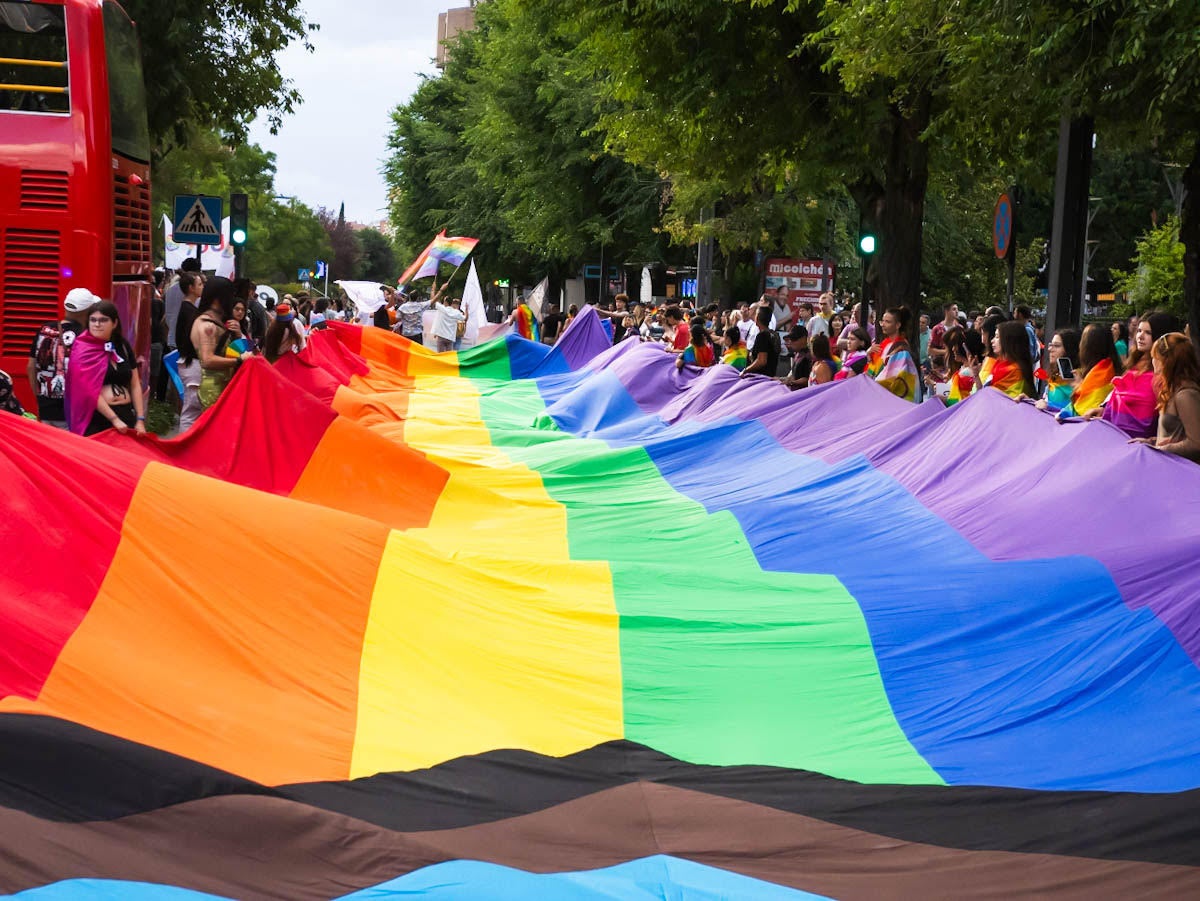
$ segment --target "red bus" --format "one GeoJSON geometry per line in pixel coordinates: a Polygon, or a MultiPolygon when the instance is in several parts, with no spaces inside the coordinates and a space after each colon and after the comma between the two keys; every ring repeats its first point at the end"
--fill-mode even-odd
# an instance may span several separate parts
{"type": "MultiPolygon", "coordinates": [[[[62,318],[62,300],[71,288],[84,287],[117,305],[126,336],[142,360],[149,360],[149,322],[152,285],[150,146],[139,40],[133,23],[115,0],[0,0],[0,367],[12,376],[25,409],[37,410],[25,373],[33,338],[44,323],[62,318]]],[[[143,385],[150,384],[143,364],[143,385]]]]}

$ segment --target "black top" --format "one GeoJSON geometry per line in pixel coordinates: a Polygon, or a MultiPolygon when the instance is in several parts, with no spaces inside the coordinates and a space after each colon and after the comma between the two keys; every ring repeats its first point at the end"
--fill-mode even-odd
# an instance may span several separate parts
{"type": "Polygon", "coordinates": [[[390,318],[388,314],[388,306],[384,305],[374,312],[373,319],[373,325],[377,327],[390,330],[391,327],[390,318]]]}
{"type": "Polygon", "coordinates": [[[156,295],[151,302],[151,324],[150,332],[152,344],[167,344],[168,328],[165,317],[165,304],[163,299],[156,295]]]}
{"type": "Polygon", "coordinates": [[[543,339],[552,340],[557,338],[565,317],[562,313],[552,313],[545,316],[541,325],[541,335],[543,339]]]}
{"type": "Polygon", "coordinates": [[[753,372],[773,377],[777,374],[780,355],[780,345],[779,338],[776,332],[770,329],[762,329],[756,337],[750,353],[748,366],[754,364],[760,354],[765,353],[767,357],[767,364],[765,369],[755,368],[753,372]]]}
{"type": "Polygon", "coordinates": [[[807,350],[796,355],[791,367],[791,376],[792,380],[809,379],[813,365],[813,359],[811,353],[807,350]]]}
{"type": "Polygon", "coordinates": [[[117,394],[128,394],[131,389],[132,374],[136,365],[133,349],[127,341],[121,339],[113,342],[116,353],[121,359],[117,362],[111,358],[103,380],[103,385],[112,387],[117,394]]]}
{"type": "Polygon", "coordinates": [[[179,352],[179,365],[186,365],[197,359],[197,353],[191,339],[191,332],[194,324],[199,315],[196,306],[192,303],[185,300],[182,304],[178,316],[176,330],[176,346],[179,352]]]}

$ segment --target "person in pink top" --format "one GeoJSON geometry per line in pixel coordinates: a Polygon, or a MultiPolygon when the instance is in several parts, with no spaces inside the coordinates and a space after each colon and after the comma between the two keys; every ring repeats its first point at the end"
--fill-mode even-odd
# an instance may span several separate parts
{"type": "Polygon", "coordinates": [[[1113,379],[1113,390],[1106,404],[1085,414],[1084,419],[1102,418],[1115,425],[1133,438],[1151,437],[1157,433],[1158,403],[1154,386],[1154,376],[1151,352],[1154,341],[1166,334],[1180,330],[1180,322],[1174,314],[1156,311],[1142,316],[1139,320],[1134,335],[1134,347],[1129,356],[1125,373],[1113,379]]]}

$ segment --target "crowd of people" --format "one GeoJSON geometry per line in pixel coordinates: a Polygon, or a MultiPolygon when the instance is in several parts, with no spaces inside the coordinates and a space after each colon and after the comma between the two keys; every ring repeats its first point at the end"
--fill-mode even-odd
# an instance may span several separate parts
{"type": "MultiPolygon", "coordinates": [[[[872,310],[862,325],[859,304],[845,306],[830,292],[814,303],[802,301],[794,311],[783,295],[769,290],[755,303],[722,310],[716,303],[699,310],[688,300],[654,309],[617,295],[610,309],[597,310],[612,320],[614,343],[628,338],[662,344],[680,369],[727,363],[747,377],[775,378],[793,390],[856,377],[869,377],[899,397],[914,401],[923,398],[952,406],[980,390],[992,388],[1055,416],[1059,421],[1103,418],[1137,441],[1200,463],[1200,359],[1183,323],[1173,314],[1156,310],[1123,322],[1059,329],[1047,340],[1030,307],[1018,304],[1011,317],[999,306],[963,314],[953,302],[942,305],[942,318],[932,326],[929,314],[920,315],[915,348],[909,341],[911,313],[902,307],[885,309],[877,324],[872,310]]],[[[547,315],[556,330],[541,337],[552,344],[559,324],[555,307],[547,315]]],[[[514,323],[525,315],[514,310],[514,323]]]]}
{"type": "MultiPolygon", "coordinates": [[[[1064,420],[1101,418],[1127,433],[1132,440],[1200,462],[1200,358],[1182,323],[1172,313],[1152,312],[1121,322],[1058,329],[1047,339],[1029,306],[1017,306],[1011,318],[1001,307],[963,314],[954,303],[944,304],[937,324],[922,314],[914,331],[907,308],[890,308],[862,323],[859,304],[845,305],[831,292],[793,307],[784,292],[767,291],[757,302],[723,310],[715,303],[698,310],[689,300],[651,308],[620,295],[597,308],[615,342],[631,340],[661,344],[679,369],[729,365],[744,378],[773,378],[793,390],[859,377],[872,379],[898,397],[953,405],[989,387],[1064,420]]],[[[27,374],[41,421],[87,436],[106,429],[145,433],[147,394],[162,402],[173,383],[182,433],[218,398],[242,362],[260,354],[270,362],[304,350],[310,333],[335,321],[355,321],[421,342],[426,334],[426,314],[432,311],[434,349],[442,352],[460,348],[467,319],[460,298],[441,300],[446,286],[429,297],[384,287],[382,307],[360,313],[347,300],[286,294],[278,303],[264,304],[253,281],[205,277],[191,260],[174,278],[157,280],[151,316],[150,386],[143,392],[140,363],[124,333],[118,308],[80,287],[65,295],[61,320],[44,324],[32,343],[27,374]]],[[[504,321],[521,336],[554,345],[579,313],[573,304],[564,313],[549,303],[540,318],[521,300],[504,321]]],[[[0,410],[23,413],[8,376],[0,372],[0,410]]]]}

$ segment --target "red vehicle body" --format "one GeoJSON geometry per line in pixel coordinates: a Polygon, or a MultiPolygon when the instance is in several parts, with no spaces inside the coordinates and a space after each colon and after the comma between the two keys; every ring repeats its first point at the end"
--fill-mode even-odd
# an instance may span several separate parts
{"type": "Polygon", "coordinates": [[[143,385],[148,385],[152,269],[150,183],[150,152],[140,51],[135,28],[122,8],[113,0],[0,0],[0,367],[11,375],[26,410],[38,409],[25,373],[32,341],[42,324],[62,318],[64,297],[71,288],[84,287],[117,305],[124,333],[143,362],[143,385]]]}

